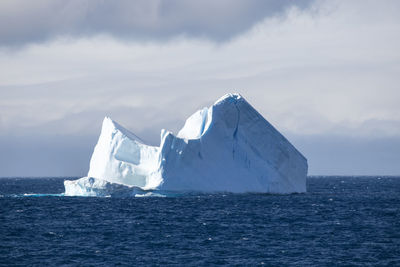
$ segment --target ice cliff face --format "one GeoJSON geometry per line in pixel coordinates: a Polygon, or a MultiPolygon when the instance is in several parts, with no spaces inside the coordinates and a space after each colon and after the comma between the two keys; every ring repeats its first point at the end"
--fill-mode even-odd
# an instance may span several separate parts
{"type": "Polygon", "coordinates": [[[229,94],[219,99],[213,106],[198,111],[188,118],[184,126],[176,136],[165,130],[161,130],[161,141],[159,147],[149,146],[145,144],[136,136],[109,118],[104,119],[101,134],[92,156],[88,176],[76,181],[65,181],[66,195],[112,195],[114,187],[125,192],[130,190],[187,191],[228,192],[253,192],[282,193],[305,192],[306,188],[307,162],[306,158],[241,96],[237,94],[229,94]]]}

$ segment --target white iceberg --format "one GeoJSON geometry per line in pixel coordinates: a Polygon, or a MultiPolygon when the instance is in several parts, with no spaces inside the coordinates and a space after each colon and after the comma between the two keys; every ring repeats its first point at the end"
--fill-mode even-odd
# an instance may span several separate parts
{"type": "Polygon", "coordinates": [[[104,119],[101,133],[90,162],[90,169],[87,176],[74,181],[65,181],[65,195],[72,196],[138,195],[150,192],[196,191],[205,192],[234,192],[238,193],[249,192],[276,193],[300,193],[306,191],[307,161],[302,154],[239,94],[227,94],[210,107],[198,111],[188,118],[184,126],[176,136],[165,130],[161,130],[161,141],[159,147],[146,145],[140,138],[109,118],[104,119]]]}

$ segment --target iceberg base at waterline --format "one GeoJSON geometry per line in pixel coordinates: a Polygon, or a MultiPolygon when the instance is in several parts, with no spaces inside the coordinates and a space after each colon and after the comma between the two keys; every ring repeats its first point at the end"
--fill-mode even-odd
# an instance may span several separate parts
{"type": "Polygon", "coordinates": [[[83,177],[77,180],[68,180],[64,181],[65,191],[64,196],[87,196],[110,197],[134,197],[155,196],[164,197],[165,195],[155,192],[152,190],[144,190],[139,187],[133,186],[129,186],[121,184],[108,182],[108,181],[91,177],[83,177]]]}
{"type": "Polygon", "coordinates": [[[219,99],[210,107],[199,110],[187,119],[184,126],[177,135],[165,130],[161,130],[161,139],[159,147],[147,145],[137,136],[109,118],[104,119],[100,136],[91,158],[88,176],[74,181],[64,181],[65,195],[72,196],[134,196],[157,192],[225,192],[242,193],[247,192],[289,194],[306,192],[307,159],[278,131],[239,94],[228,94],[219,99]]]}

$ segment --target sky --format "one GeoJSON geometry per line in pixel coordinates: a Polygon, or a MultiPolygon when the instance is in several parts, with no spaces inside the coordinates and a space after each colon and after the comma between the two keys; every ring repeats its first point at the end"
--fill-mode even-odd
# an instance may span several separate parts
{"type": "Polygon", "coordinates": [[[85,176],[88,170],[90,157],[99,135],[104,116],[109,116],[150,144],[158,145],[162,128],[177,133],[187,117],[202,107],[211,105],[221,96],[230,92],[238,92],[297,147],[308,159],[309,175],[400,175],[400,15],[400,1],[394,0],[299,0],[263,0],[177,1],[146,0],[140,1],[54,0],[1,0],[0,5],[0,177],[31,176],[85,176]]]}

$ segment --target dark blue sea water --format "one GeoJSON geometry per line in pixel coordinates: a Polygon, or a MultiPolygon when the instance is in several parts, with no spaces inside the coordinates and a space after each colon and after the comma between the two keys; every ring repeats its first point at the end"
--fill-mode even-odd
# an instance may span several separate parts
{"type": "Polygon", "coordinates": [[[400,177],[309,177],[308,182],[308,193],[288,195],[246,194],[203,194],[161,198],[120,198],[64,197],[56,194],[64,193],[63,178],[44,179],[24,178],[0,179],[0,266],[23,265],[50,266],[99,265],[105,266],[124,265],[178,265],[182,266],[207,265],[253,265],[334,266],[341,265],[366,266],[370,265],[389,266],[400,266],[400,177]]]}

